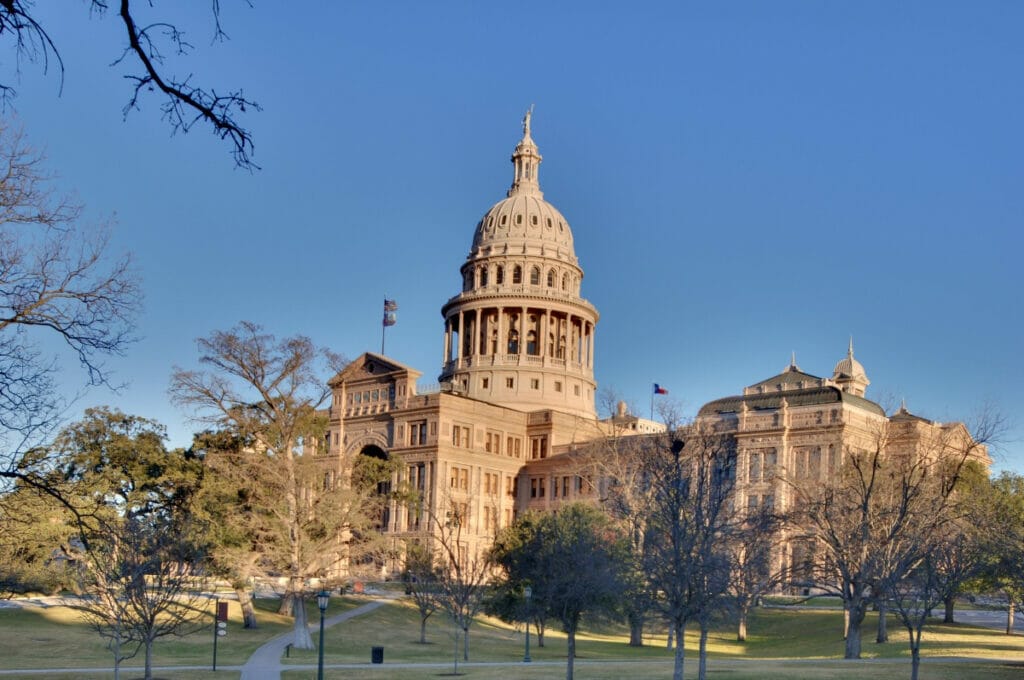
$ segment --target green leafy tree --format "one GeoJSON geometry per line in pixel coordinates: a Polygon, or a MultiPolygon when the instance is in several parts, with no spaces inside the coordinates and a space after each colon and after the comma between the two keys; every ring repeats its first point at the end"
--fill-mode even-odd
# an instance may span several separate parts
{"type": "Polygon", "coordinates": [[[982,569],[981,583],[983,587],[1001,594],[1006,600],[1007,613],[1006,634],[1013,634],[1016,611],[1024,600],[1024,475],[1005,471],[992,481],[990,503],[994,530],[990,532],[985,542],[986,559],[982,569]]]}
{"type": "Polygon", "coordinates": [[[70,531],[60,550],[76,567],[79,588],[84,595],[75,605],[100,635],[108,639],[118,669],[120,662],[135,655],[141,647],[145,654],[145,678],[152,679],[152,651],[154,642],[161,637],[186,633],[200,625],[206,601],[192,575],[203,565],[203,528],[196,525],[190,509],[202,479],[202,465],[182,449],[166,450],[164,428],[154,421],[105,408],[87,409],[83,420],[65,428],[49,450],[37,452],[49,470],[45,488],[59,490],[60,504],[52,496],[44,495],[63,516],[70,531]]]}
{"type": "Polygon", "coordinates": [[[532,591],[531,604],[545,611],[560,622],[567,635],[567,680],[573,679],[577,632],[584,616],[616,615],[620,612],[621,596],[629,566],[629,542],[609,516],[595,507],[583,504],[569,504],[552,513],[529,519],[529,530],[515,525],[502,532],[513,535],[518,532],[526,541],[513,536],[496,544],[495,559],[511,582],[529,583],[532,591]],[[521,567],[527,570],[523,574],[513,571],[521,567]]]}

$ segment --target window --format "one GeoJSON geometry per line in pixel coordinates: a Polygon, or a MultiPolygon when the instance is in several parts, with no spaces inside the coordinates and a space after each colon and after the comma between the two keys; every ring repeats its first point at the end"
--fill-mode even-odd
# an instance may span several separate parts
{"type": "Polygon", "coordinates": [[[487,432],[485,436],[485,450],[490,453],[499,454],[501,453],[501,435],[497,433],[487,432]]]}
{"type": "Polygon", "coordinates": [[[560,381],[555,381],[554,384],[554,388],[555,392],[562,392],[562,382],[560,381]]]}
{"type": "Polygon", "coordinates": [[[540,271],[539,267],[534,266],[531,270],[530,275],[530,285],[540,285],[540,271]]]}
{"type": "Polygon", "coordinates": [[[426,444],[427,434],[427,424],[425,420],[423,421],[414,422],[409,424],[409,446],[422,446],[426,444]]]}
{"type": "Polygon", "coordinates": [[[531,459],[541,459],[546,458],[548,453],[547,446],[547,439],[546,435],[531,437],[531,459]]]}
{"type": "Polygon", "coordinates": [[[531,497],[535,497],[544,498],[546,494],[546,478],[541,477],[531,479],[531,497]],[[536,483],[536,497],[534,494],[534,483],[536,483]]]}
{"type": "Polygon", "coordinates": [[[555,273],[553,269],[548,271],[547,276],[546,283],[547,287],[554,287],[555,283],[555,273]]]}
{"type": "Polygon", "coordinates": [[[482,267],[480,271],[480,286],[485,288],[488,284],[488,267],[482,267]]]}
{"type": "Polygon", "coordinates": [[[514,284],[522,284],[522,269],[519,265],[515,265],[513,269],[512,282],[514,284]]]}
{"type": "Polygon", "coordinates": [[[481,388],[485,390],[489,388],[489,378],[485,377],[481,379],[481,388]]]}
{"type": "Polygon", "coordinates": [[[453,425],[452,445],[459,447],[466,448],[471,448],[470,435],[470,428],[466,426],[453,425]]]}
{"type": "Polygon", "coordinates": [[[748,481],[752,482],[761,481],[762,475],[762,462],[761,453],[751,453],[749,456],[749,462],[748,481]]]}
{"type": "Polygon", "coordinates": [[[506,495],[513,498],[517,495],[517,477],[508,476],[506,479],[506,495]]]}
{"type": "Polygon", "coordinates": [[[464,467],[452,466],[450,474],[450,487],[454,490],[469,491],[469,469],[464,467]]]}
{"type": "Polygon", "coordinates": [[[538,219],[536,215],[533,215],[532,218],[532,223],[534,226],[538,225],[538,219]]]}
{"type": "Polygon", "coordinates": [[[574,385],[574,396],[580,397],[580,386],[578,385],[574,385]]]}
{"type": "Polygon", "coordinates": [[[530,380],[530,383],[531,389],[538,390],[540,387],[540,383],[539,379],[534,378],[530,380]]]}
{"type": "Polygon", "coordinates": [[[497,495],[499,492],[499,487],[500,475],[497,473],[484,473],[484,490],[487,495],[497,495]]]}
{"type": "Polygon", "coordinates": [[[501,264],[496,267],[495,281],[497,285],[503,284],[504,280],[504,268],[501,264]]]}
{"type": "Polygon", "coordinates": [[[521,457],[521,439],[514,437],[508,437],[506,443],[506,455],[517,458],[521,457]]]}
{"type": "Polygon", "coordinates": [[[507,377],[506,380],[506,388],[511,389],[515,388],[514,387],[514,378],[512,377],[507,377]]]}
{"type": "Polygon", "coordinates": [[[567,476],[562,476],[562,493],[563,497],[567,497],[569,495],[570,483],[571,477],[567,476]]]}
{"type": "Polygon", "coordinates": [[[516,217],[516,224],[518,225],[522,224],[522,214],[517,214],[516,217]]]}
{"type": "Polygon", "coordinates": [[[509,354],[519,354],[519,332],[513,329],[509,331],[508,336],[507,350],[509,354]]]}
{"type": "Polygon", "coordinates": [[[562,275],[562,281],[562,287],[561,285],[563,291],[568,291],[569,285],[569,278],[567,273],[562,275]]]}

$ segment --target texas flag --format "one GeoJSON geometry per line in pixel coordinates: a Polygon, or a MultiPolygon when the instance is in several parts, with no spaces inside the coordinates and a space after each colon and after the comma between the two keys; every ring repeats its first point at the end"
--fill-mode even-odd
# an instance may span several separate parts
{"type": "Polygon", "coordinates": [[[656,383],[654,385],[654,394],[659,395],[666,395],[669,393],[667,388],[663,387],[656,383]]]}

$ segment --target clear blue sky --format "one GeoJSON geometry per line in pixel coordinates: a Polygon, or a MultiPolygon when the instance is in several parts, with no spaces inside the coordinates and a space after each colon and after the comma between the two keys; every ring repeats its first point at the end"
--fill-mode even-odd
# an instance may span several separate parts
{"type": "MultiPolygon", "coordinates": [[[[153,99],[121,121],[130,86],[114,62],[124,41],[115,16],[89,18],[85,3],[38,3],[38,16],[60,48],[67,71],[61,96],[57,75],[23,63],[15,110],[32,143],[45,149],[63,187],[75,190],[97,220],[116,213],[115,247],[133,252],[147,293],[139,342],[111,366],[131,385],[120,395],[93,389],[77,405],[108,403],[167,423],[174,444],[186,445],[193,427],[166,400],[171,367],[195,365],[195,338],[247,318],[280,335],[301,333],[350,357],[380,349],[381,301],[385,294],[399,300],[399,322],[388,331],[387,353],[435,380],[442,358],[441,304],[460,289],[459,275],[477,220],[511,183],[510,157],[525,109],[534,103],[533,134],[545,159],[540,176],[545,195],[570,220],[585,277],[582,292],[598,307],[597,378],[646,413],[652,382],[660,382],[692,410],[784,369],[792,351],[805,372],[829,376],[851,336],[872,383],[867,396],[937,420],[965,419],[988,401],[1015,421],[995,465],[1024,472],[1024,292],[1020,264],[1024,210],[1024,3],[1016,2],[546,2],[288,2],[224,0],[222,21],[231,41],[212,45],[208,2],[139,4],[141,18],[178,20],[197,49],[184,62],[168,57],[173,70],[220,89],[240,87],[265,110],[243,117],[255,136],[258,174],[234,170],[227,147],[204,129],[171,138],[153,99]]],[[[13,67],[9,52],[0,52],[5,78],[13,67]]]]}

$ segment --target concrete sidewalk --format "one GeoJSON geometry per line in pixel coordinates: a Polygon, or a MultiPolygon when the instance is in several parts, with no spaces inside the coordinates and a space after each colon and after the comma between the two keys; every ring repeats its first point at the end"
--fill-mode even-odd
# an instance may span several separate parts
{"type": "MultiPolygon", "coordinates": [[[[241,680],[279,680],[283,669],[295,670],[296,666],[285,666],[280,662],[285,650],[293,639],[293,634],[289,633],[272,639],[259,647],[241,668],[241,680]]],[[[326,618],[324,624],[326,628],[347,620],[367,613],[385,604],[387,599],[376,600],[343,613],[326,618]]],[[[310,624],[310,628],[319,627],[319,621],[315,624],[310,624]]]]}

